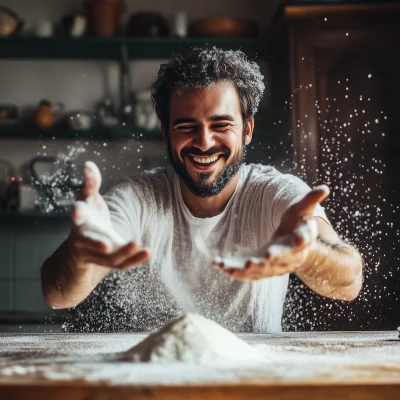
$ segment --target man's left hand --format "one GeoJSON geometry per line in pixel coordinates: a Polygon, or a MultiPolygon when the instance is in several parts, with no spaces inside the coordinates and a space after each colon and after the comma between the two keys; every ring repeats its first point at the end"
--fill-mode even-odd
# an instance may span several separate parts
{"type": "Polygon", "coordinates": [[[259,251],[257,251],[257,257],[253,257],[249,256],[243,268],[231,268],[224,259],[214,263],[223,272],[235,279],[242,280],[256,280],[275,276],[279,276],[296,271],[302,268],[316,242],[318,234],[317,222],[313,217],[315,207],[329,196],[329,188],[324,184],[313,189],[302,199],[298,202],[292,205],[283,215],[280,225],[269,243],[259,251]]]}

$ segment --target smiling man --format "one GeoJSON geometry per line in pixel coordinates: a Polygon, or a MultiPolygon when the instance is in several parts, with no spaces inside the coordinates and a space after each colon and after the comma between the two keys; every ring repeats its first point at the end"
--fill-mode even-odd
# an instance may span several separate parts
{"type": "Polygon", "coordinates": [[[68,325],[68,330],[101,331],[151,330],[183,312],[197,312],[213,319],[232,330],[246,332],[276,332],[281,330],[281,320],[289,273],[294,273],[308,286],[321,295],[342,300],[352,300],[358,295],[362,282],[362,258],[354,248],[342,242],[330,225],[320,204],[328,196],[329,190],[324,186],[311,189],[295,176],[281,173],[271,166],[244,164],[246,147],[252,140],[255,115],[264,90],[263,78],[257,65],[239,51],[225,51],[214,48],[195,48],[185,55],[176,55],[170,63],[161,66],[158,77],[152,88],[153,102],[159,118],[171,166],[133,175],[122,180],[103,197],[99,193],[101,178],[94,164],[88,162],[85,167],[85,187],[73,213],[74,226],[69,237],[44,264],[42,270],[43,293],[49,305],[54,308],[76,307],[76,319],[68,325]],[[104,236],[87,236],[89,213],[93,220],[101,220],[104,236]],[[126,244],[114,249],[108,238],[114,235],[122,237],[126,244]]]}

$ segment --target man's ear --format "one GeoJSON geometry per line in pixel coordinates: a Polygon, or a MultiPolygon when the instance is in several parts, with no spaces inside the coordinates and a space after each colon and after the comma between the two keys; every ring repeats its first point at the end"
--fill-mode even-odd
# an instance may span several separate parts
{"type": "Polygon", "coordinates": [[[164,147],[168,148],[167,147],[168,143],[167,139],[167,135],[165,126],[162,123],[161,125],[161,130],[163,138],[163,141],[164,147]]]}
{"type": "Polygon", "coordinates": [[[254,128],[254,118],[250,118],[247,122],[246,124],[245,135],[245,145],[251,144],[250,143],[252,139],[254,128]]]}

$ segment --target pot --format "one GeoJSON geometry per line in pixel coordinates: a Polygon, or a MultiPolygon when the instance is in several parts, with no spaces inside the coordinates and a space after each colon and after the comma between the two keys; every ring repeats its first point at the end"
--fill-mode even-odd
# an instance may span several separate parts
{"type": "Polygon", "coordinates": [[[23,26],[23,22],[15,12],[10,9],[6,7],[0,6],[0,37],[8,37],[14,35],[19,34],[23,26]]]}
{"type": "Polygon", "coordinates": [[[91,31],[94,35],[105,37],[116,36],[118,29],[119,20],[124,8],[124,2],[121,0],[88,0],[86,4],[88,8],[91,31]]]}
{"type": "Polygon", "coordinates": [[[129,19],[127,26],[127,32],[126,32],[128,36],[156,37],[161,36],[169,36],[169,27],[168,23],[165,19],[161,13],[155,12],[140,12],[132,15],[129,19]]]}
{"type": "Polygon", "coordinates": [[[42,100],[37,107],[34,114],[34,125],[38,128],[49,128],[53,126],[58,118],[61,116],[65,108],[63,103],[57,102],[52,104],[47,100],[42,100]]]}
{"type": "Polygon", "coordinates": [[[68,113],[66,117],[67,124],[70,129],[75,130],[87,130],[91,128],[93,124],[93,118],[92,114],[86,111],[80,110],[76,110],[78,111],[73,111],[68,113]]]}
{"type": "Polygon", "coordinates": [[[229,38],[240,37],[254,37],[258,35],[258,29],[257,22],[250,20],[234,17],[213,17],[211,18],[206,18],[192,22],[190,25],[190,35],[200,37],[225,37],[229,38]]]}

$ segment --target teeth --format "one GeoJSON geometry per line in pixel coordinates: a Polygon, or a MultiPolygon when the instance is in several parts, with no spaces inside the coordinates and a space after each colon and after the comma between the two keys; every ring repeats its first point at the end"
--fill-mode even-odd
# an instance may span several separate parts
{"type": "Polygon", "coordinates": [[[201,157],[197,157],[193,156],[193,160],[198,163],[203,163],[205,164],[215,162],[218,158],[218,156],[208,157],[207,158],[201,157]]]}

